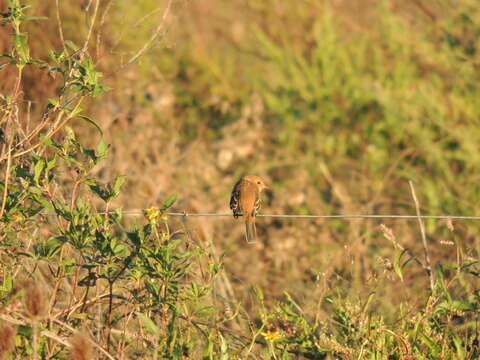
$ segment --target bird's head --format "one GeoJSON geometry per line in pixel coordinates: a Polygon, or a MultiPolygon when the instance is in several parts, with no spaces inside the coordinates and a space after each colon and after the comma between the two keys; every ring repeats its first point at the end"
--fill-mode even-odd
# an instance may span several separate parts
{"type": "Polygon", "coordinates": [[[253,175],[251,176],[246,176],[243,178],[247,181],[256,185],[260,192],[264,190],[264,189],[268,189],[268,187],[265,183],[265,182],[262,178],[258,176],[253,175]]]}

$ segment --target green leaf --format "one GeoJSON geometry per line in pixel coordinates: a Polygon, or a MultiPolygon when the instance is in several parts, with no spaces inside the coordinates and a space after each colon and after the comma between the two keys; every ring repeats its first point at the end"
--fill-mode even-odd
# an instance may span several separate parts
{"type": "Polygon", "coordinates": [[[20,325],[19,327],[18,325],[17,332],[18,334],[26,338],[30,338],[32,336],[32,332],[33,332],[31,327],[26,325],[20,325]]]}
{"type": "Polygon", "coordinates": [[[87,149],[81,148],[81,152],[85,155],[92,160],[93,163],[96,163],[97,159],[98,159],[96,155],[94,150],[90,149],[87,149]]]}
{"type": "Polygon", "coordinates": [[[75,43],[70,40],[65,40],[64,43],[65,46],[70,48],[71,49],[78,52],[79,48],[75,43]]]}
{"type": "Polygon", "coordinates": [[[123,185],[126,180],[126,177],[124,176],[120,176],[118,177],[117,177],[114,184],[114,188],[115,196],[118,196],[121,186],[123,185]]]}
{"type": "Polygon", "coordinates": [[[53,237],[51,237],[47,242],[45,246],[48,250],[48,257],[52,257],[53,256],[59,251],[61,246],[62,246],[62,242],[60,242],[57,238],[53,237]]]}
{"type": "Polygon", "coordinates": [[[69,111],[69,118],[79,117],[83,117],[82,116],[80,113],[85,109],[81,108],[83,107],[77,106],[75,107],[69,111]]]}
{"type": "Polygon", "coordinates": [[[256,285],[253,286],[253,291],[258,300],[260,300],[262,303],[264,299],[264,295],[260,286],[256,285]]]}
{"type": "Polygon", "coordinates": [[[394,270],[401,280],[403,283],[403,274],[401,260],[403,256],[407,251],[408,250],[404,249],[402,251],[397,254],[394,260],[393,265],[394,270]]]}
{"type": "Polygon", "coordinates": [[[50,212],[54,213],[55,211],[54,207],[52,205],[49,200],[48,200],[44,197],[41,195],[41,191],[37,188],[30,187],[29,190],[29,191],[35,195],[33,197],[35,201],[36,201],[44,208],[48,209],[50,212]],[[38,191],[40,193],[35,193],[38,191]]]}
{"type": "Polygon", "coordinates": [[[40,133],[39,136],[40,139],[43,140],[43,143],[48,146],[55,148],[55,149],[59,150],[62,148],[60,144],[57,143],[54,139],[50,137],[46,138],[44,133],[40,133]]]}
{"type": "Polygon", "coordinates": [[[94,121],[88,117],[80,114],[75,114],[75,116],[80,118],[88,122],[94,126],[99,132],[102,137],[103,137],[103,132],[99,125],[94,121]]]}
{"type": "Polygon", "coordinates": [[[138,316],[145,327],[150,333],[158,337],[159,335],[159,330],[158,328],[153,321],[144,314],[139,312],[136,312],[137,316],[138,316]]]}
{"type": "Polygon", "coordinates": [[[97,152],[99,157],[103,159],[106,155],[107,149],[108,151],[109,145],[103,140],[105,139],[101,138],[97,146],[96,151],[97,152]]]}
{"type": "Polygon", "coordinates": [[[115,216],[114,218],[117,223],[121,223],[120,222],[122,218],[123,213],[121,208],[116,208],[114,212],[115,216]]]}
{"type": "Polygon", "coordinates": [[[15,175],[19,177],[20,178],[27,180],[32,180],[32,178],[30,174],[27,169],[26,169],[22,167],[16,167],[15,170],[15,175]]]}
{"type": "Polygon", "coordinates": [[[105,91],[105,87],[99,84],[95,84],[93,88],[92,95],[94,97],[96,97],[105,91]]]}
{"type": "Polygon", "coordinates": [[[15,48],[20,58],[22,64],[27,64],[30,58],[29,54],[28,39],[28,34],[26,33],[20,33],[20,32],[15,34],[15,48]]]}
{"type": "Polygon", "coordinates": [[[101,185],[94,180],[93,179],[89,179],[85,181],[85,185],[86,183],[92,191],[94,193],[102,199],[103,201],[108,202],[110,198],[111,195],[109,191],[105,189],[105,187],[101,185]]]}
{"type": "Polygon", "coordinates": [[[431,351],[431,356],[432,354],[435,358],[436,357],[441,354],[441,346],[434,341],[422,331],[421,330],[420,335],[423,339],[431,351]]]}
{"type": "Polygon", "coordinates": [[[69,317],[73,319],[78,319],[82,320],[87,319],[88,315],[85,313],[76,313],[78,314],[74,314],[69,317]]]}
{"type": "Polygon", "coordinates": [[[127,256],[129,253],[128,249],[123,245],[121,244],[119,244],[113,248],[112,249],[113,253],[117,256],[123,256],[121,255],[127,256]]]}
{"type": "Polygon", "coordinates": [[[295,302],[291,296],[291,295],[286,292],[284,292],[284,296],[286,297],[288,302],[296,308],[299,313],[301,313],[303,312],[300,306],[295,302]]]}
{"type": "Polygon", "coordinates": [[[477,306],[473,303],[468,302],[464,301],[447,299],[447,300],[443,301],[436,305],[434,309],[435,313],[448,313],[454,311],[456,312],[461,311],[471,311],[476,310],[477,306]]]}
{"type": "Polygon", "coordinates": [[[45,176],[48,177],[48,175],[51,169],[53,169],[55,167],[57,158],[54,155],[54,157],[48,160],[47,163],[45,170],[45,176]]]}
{"type": "Polygon", "coordinates": [[[44,168],[46,164],[44,159],[39,159],[35,165],[34,170],[34,181],[36,185],[39,185],[39,179],[44,168]]]}
{"type": "Polygon", "coordinates": [[[472,261],[474,262],[467,263],[461,266],[461,271],[468,274],[472,275],[476,277],[480,277],[480,271],[477,271],[477,269],[478,268],[474,267],[480,264],[480,262],[476,261],[472,261]],[[471,269],[472,268],[474,269],[471,269]]]}
{"type": "Polygon", "coordinates": [[[477,309],[477,305],[476,307],[475,303],[471,303],[467,301],[453,300],[451,303],[452,310],[453,309],[459,311],[472,311],[477,309]]]}
{"type": "Polygon", "coordinates": [[[177,198],[177,195],[175,194],[173,194],[167,198],[164,202],[162,207],[161,210],[164,211],[171,207],[175,202],[177,198]]]}
{"type": "MultiPolygon", "coordinates": [[[[94,286],[96,283],[97,277],[95,273],[94,272],[90,272],[88,275],[83,278],[79,280],[78,285],[81,286],[94,286]]],[[[93,268],[97,266],[95,263],[95,265],[91,265],[85,264],[81,266],[84,268],[89,268],[87,267],[93,268]]]]}
{"type": "Polygon", "coordinates": [[[221,353],[220,360],[229,360],[230,358],[228,350],[228,345],[227,343],[221,334],[219,334],[221,342],[221,346],[220,349],[221,353]]]}
{"type": "Polygon", "coordinates": [[[55,107],[57,107],[59,105],[57,100],[53,98],[49,98],[48,101],[49,103],[55,107]]]}
{"type": "Polygon", "coordinates": [[[454,335],[452,338],[457,354],[458,358],[461,359],[465,359],[465,350],[463,345],[461,339],[454,335]]]}
{"type": "Polygon", "coordinates": [[[10,292],[13,288],[13,277],[9,275],[5,275],[4,279],[3,284],[4,285],[0,286],[0,290],[4,291],[5,292],[10,292]]]}
{"type": "Polygon", "coordinates": [[[48,20],[49,18],[45,16],[24,16],[20,19],[23,21],[36,20],[48,20]]]}
{"type": "Polygon", "coordinates": [[[86,76],[87,74],[87,70],[84,65],[79,64],[77,68],[78,70],[82,76],[86,76]]]}
{"type": "Polygon", "coordinates": [[[24,252],[17,252],[18,255],[27,257],[28,258],[34,258],[34,255],[32,253],[24,252]]]}
{"type": "Polygon", "coordinates": [[[154,284],[147,280],[146,282],[145,280],[145,287],[148,292],[155,297],[159,296],[158,295],[158,287],[154,285],[154,284]]]}

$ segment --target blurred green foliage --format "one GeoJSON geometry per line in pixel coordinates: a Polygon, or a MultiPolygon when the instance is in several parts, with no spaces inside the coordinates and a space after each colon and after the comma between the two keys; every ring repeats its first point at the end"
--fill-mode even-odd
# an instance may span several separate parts
{"type": "MultiPolygon", "coordinates": [[[[330,6],[303,1],[297,6],[303,9],[303,23],[298,23],[297,12],[283,2],[284,12],[277,18],[270,14],[271,23],[258,21],[243,22],[245,37],[237,42],[228,42],[222,37],[210,39],[207,32],[202,39],[206,45],[194,46],[191,39],[180,38],[178,48],[163,53],[155,65],[173,82],[178,99],[177,108],[182,124],[181,134],[189,141],[198,136],[204,124],[208,124],[209,136],[222,137],[221,128],[240,118],[242,110],[251,103],[253,92],[261,98],[265,108],[264,121],[270,132],[268,139],[274,147],[270,149],[272,156],[280,157],[287,153],[300,155],[302,166],[308,169],[313,179],[321,177],[318,162],[324,162],[336,170],[335,177],[341,179],[353,172],[360,172],[371,181],[369,186],[389,197],[392,203],[405,201],[409,196],[404,187],[394,187],[400,179],[416,179],[424,196],[423,206],[433,213],[476,213],[478,200],[477,171],[480,164],[478,123],[479,115],[479,77],[478,64],[480,11],[473,1],[443,2],[444,9],[434,21],[422,18],[413,20],[392,11],[392,1],[382,1],[370,8],[372,21],[347,28],[345,19],[330,6]],[[393,170],[394,184],[385,184],[385,175],[393,170]],[[222,112],[222,104],[228,104],[228,111],[222,112]]],[[[257,15],[280,6],[275,0],[261,3],[247,2],[244,16],[257,15]]],[[[230,28],[222,28],[227,35],[230,28]]]]}
{"type": "MultiPolygon", "coordinates": [[[[454,257],[436,257],[434,290],[421,287],[427,282],[421,260],[397,245],[392,231],[392,248],[378,246],[372,233],[338,221],[330,224],[331,240],[321,250],[342,246],[353,231],[362,242],[343,248],[345,262],[332,269],[314,262],[320,246],[315,228],[314,242],[304,245],[306,225],[295,225],[295,247],[311,247],[307,275],[315,280],[295,279],[303,287],[296,293],[285,292],[272,281],[268,290],[255,285],[246,296],[252,299],[251,309],[236,299],[224,268],[225,257],[216,255],[213,244],[192,238],[187,229],[175,230],[164,212],[176,205],[177,195],[168,196],[161,207],[144,210],[145,219],[126,225],[120,209],[110,211],[111,203],[124,193],[126,177],[116,175],[109,181],[102,181],[95,170],[110,156],[110,148],[103,139],[91,147],[66,124],[77,118],[102,137],[99,122],[85,115],[82,100],[96,102],[110,88],[102,83],[101,67],[120,84],[130,75],[120,62],[117,72],[110,71],[115,60],[96,58],[67,38],[48,60],[35,59],[29,45],[33,39],[20,26],[31,18],[23,14],[29,9],[16,0],[10,0],[1,24],[11,25],[13,39],[10,51],[2,56],[2,66],[15,71],[20,84],[23,70],[33,67],[62,78],[55,97],[37,100],[46,106],[40,129],[28,125],[18,89],[1,95],[1,217],[0,316],[18,326],[15,356],[66,359],[63,336],[70,336],[73,328],[87,327],[99,345],[117,357],[179,359],[293,358],[390,359],[476,359],[480,353],[476,323],[479,309],[477,225],[450,235],[454,257]],[[23,295],[21,278],[49,280],[49,318],[34,322],[16,304],[23,295]],[[403,293],[382,294],[382,285],[398,282],[403,293]],[[382,274],[373,290],[366,274],[382,274]],[[416,295],[412,303],[398,301],[405,292],[416,295]],[[322,275],[331,286],[316,294],[322,275]],[[313,304],[299,301],[307,291],[313,304]],[[373,263],[378,256],[383,265],[373,263]],[[271,293],[284,294],[272,299],[271,293]]],[[[162,37],[137,64],[131,102],[154,109],[149,113],[160,127],[172,120],[180,149],[198,140],[215,143],[227,138],[229,147],[239,145],[227,130],[244,120],[245,133],[259,120],[263,145],[229,171],[237,174],[259,160],[267,160],[264,168],[278,189],[305,187],[309,199],[300,205],[285,204],[285,208],[307,213],[332,212],[362,208],[379,211],[412,213],[412,201],[403,184],[407,178],[416,180],[425,213],[475,214],[478,208],[479,122],[479,66],[480,10],[475,0],[440,1],[438,10],[400,11],[397,3],[387,0],[370,3],[364,20],[352,20],[351,14],[331,4],[311,1],[225,1],[180,4],[175,10],[179,17],[172,37],[162,37]],[[173,120],[153,106],[154,96],[141,87],[158,80],[173,87],[173,120]],[[350,184],[350,200],[335,186],[350,184]],[[262,108],[257,117],[251,115],[255,106],[262,108]]],[[[117,50],[131,56],[148,41],[164,10],[154,0],[131,3],[113,1],[108,13],[111,21],[103,32],[121,44],[117,50]]],[[[65,31],[89,32],[77,22],[65,22],[65,31]]],[[[427,224],[430,236],[442,234],[433,222],[427,224]]],[[[291,278],[280,264],[278,278],[291,278]]],[[[127,130],[146,131],[136,124],[127,130]]],[[[243,253],[233,259],[241,264],[243,253]]]]}

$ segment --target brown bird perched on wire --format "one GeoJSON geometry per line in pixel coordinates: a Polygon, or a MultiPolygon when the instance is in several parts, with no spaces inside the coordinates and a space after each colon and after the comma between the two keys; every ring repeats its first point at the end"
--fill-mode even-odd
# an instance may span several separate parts
{"type": "Polygon", "coordinates": [[[244,176],[234,185],[231,196],[230,203],[230,207],[233,212],[233,216],[237,218],[242,215],[245,217],[246,237],[247,242],[254,242],[257,238],[255,222],[255,217],[260,208],[261,202],[260,196],[262,191],[267,188],[263,179],[258,176],[244,176]]]}

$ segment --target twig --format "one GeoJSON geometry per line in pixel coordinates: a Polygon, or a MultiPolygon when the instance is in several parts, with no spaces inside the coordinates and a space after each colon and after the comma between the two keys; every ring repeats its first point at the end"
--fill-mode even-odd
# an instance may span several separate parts
{"type": "Polygon", "coordinates": [[[91,21],[89,28],[88,33],[81,51],[81,56],[83,56],[86,51],[88,47],[88,44],[92,34],[94,25],[96,21],[96,19],[98,12],[99,4],[99,0],[96,0],[94,10],[94,12],[92,16],[91,21]]]}
{"type": "MultiPolygon", "coordinates": [[[[74,304],[68,308],[61,311],[56,314],[51,315],[51,317],[55,320],[60,318],[61,317],[66,315],[68,319],[75,311],[76,311],[81,308],[80,312],[84,312],[85,310],[86,309],[81,307],[89,306],[96,303],[104,298],[108,298],[110,293],[106,292],[98,297],[95,297],[87,301],[83,301],[83,300],[75,304],[74,304]]],[[[124,299],[124,298],[117,295],[113,295],[116,297],[120,297],[118,298],[124,299]]]]}
{"type": "Polygon", "coordinates": [[[100,48],[102,32],[103,27],[105,22],[106,16],[110,9],[114,0],[109,0],[101,16],[100,23],[98,27],[96,42],[96,59],[98,60],[100,57],[100,48]]]}
{"type": "Polygon", "coordinates": [[[416,211],[420,228],[425,260],[424,267],[429,277],[431,290],[433,293],[435,283],[434,279],[434,275],[432,271],[427,244],[426,234],[424,225],[420,212],[420,208],[419,204],[412,181],[409,179],[409,184],[413,199],[415,203],[416,211]]]}
{"type": "Polygon", "coordinates": [[[172,2],[172,0],[169,0],[167,4],[161,20],[154,32],[150,38],[138,52],[124,65],[121,67],[126,67],[133,63],[141,56],[145,53],[160,34],[161,31],[164,27],[165,22],[169,15],[172,2]]]}
{"type": "Polygon", "coordinates": [[[63,32],[61,19],[60,15],[59,4],[59,0],[56,0],[56,16],[58,28],[59,34],[62,44],[63,47],[65,43],[63,32]]]}
{"type": "Polygon", "coordinates": [[[70,346],[70,343],[64,339],[46,330],[42,330],[40,334],[40,336],[45,336],[52,339],[61,344],[66,346],[70,346]]]}
{"type": "MultiPolygon", "coordinates": [[[[16,153],[11,157],[16,158],[22,156],[34,150],[43,144],[44,144],[45,140],[50,138],[63,128],[72,117],[68,116],[63,122],[60,122],[61,118],[62,118],[64,113],[62,111],[57,117],[57,118],[48,133],[44,136],[43,141],[40,141],[36,144],[25,150],[16,153]]],[[[79,106],[84,98],[83,96],[82,96],[77,104],[75,108],[79,106]]],[[[22,143],[20,143],[16,145],[18,146],[22,143]]],[[[0,159],[1,162],[4,159],[0,159]]]]}
{"type": "MultiPolygon", "coordinates": [[[[94,343],[96,342],[91,341],[91,344],[95,347],[110,360],[116,360],[114,356],[111,355],[111,354],[101,347],[99,343],[94,343]]],[[[72,334],[76,330],[72,327],[68,325],[68,324],[56,319],[54,322],[64,327],[72,332],[72,334]]]]}

